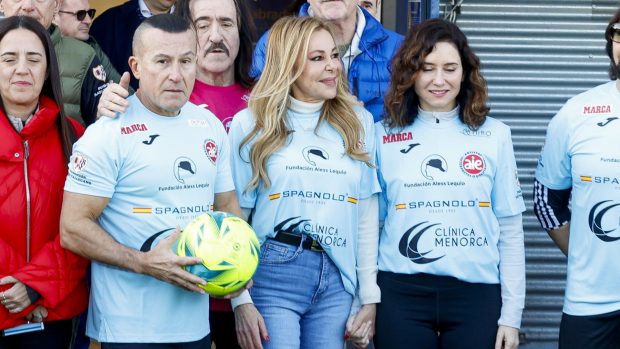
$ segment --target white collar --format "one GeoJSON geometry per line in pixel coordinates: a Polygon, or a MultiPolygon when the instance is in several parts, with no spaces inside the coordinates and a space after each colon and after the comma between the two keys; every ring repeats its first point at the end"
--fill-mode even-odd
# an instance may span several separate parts
{"type": "Polygon", "coordinates": [[[319,112],[324,105],[324,101],[318,102],[305,102],[297,99],[292,96],[289,96],[289,109],[297,113],[306,114],[310,114],[319,112]]]}
{"type": "Polygon", "coordinates": [[[457,105],[453,110],[446,112],[434,112],[426,111],[418,107],[418,112],[417,117],[424,122],[444,126],[452,123],[458,120],[460,110],[460,106],[457,105]]]}
{"type": "MultiPolygon", "coordinates": [[[[144,16],[146,18],[153,16],[153,14],[150,10],[146,4],[144,0],[138,0],[139,6],[140,11],[143,17],[144,16]]],[[[173,13],[175,9],[175,6],[173,5],[170,10],[169,13],[173,13]]]]}

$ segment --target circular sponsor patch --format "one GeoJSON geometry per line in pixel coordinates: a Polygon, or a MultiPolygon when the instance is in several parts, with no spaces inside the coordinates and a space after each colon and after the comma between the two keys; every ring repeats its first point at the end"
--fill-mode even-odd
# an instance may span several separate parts
{"type": "Polygon", "coordinates": [[[469,176],[474,177],[480,176],[485,172],[486,168],[486,164],[483,156],[476,152],[468,152],[462,157],[460,162],[460,166],[463,172],[469,176]]]}
{"type": "Polygon", "coordinates": [[[217,147],[216,143],[212,140],[211,139],[207,139],[204,143],[204,149],[205,153],[211,162],[214,164],[216,163],[218,154],[217,147]]]}

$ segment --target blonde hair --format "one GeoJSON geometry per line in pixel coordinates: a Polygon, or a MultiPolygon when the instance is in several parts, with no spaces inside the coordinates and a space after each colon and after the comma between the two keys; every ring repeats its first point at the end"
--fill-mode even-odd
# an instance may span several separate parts
{"type": "MultiPolygon", "coordinates": [[[[253,175],[245,190],[256,189],[261,181],[266,188],[271,185],[266,169],[266,162],[272,154],[284,146],[291,131],[288,127],[287,108],[291,91],[291,87],[303,72],[312,34],[320,30],[326,30],[333,38],[333,33],[328,23],[312,17],[283,17],[274,24],[270,31],[268,39],[265,66],[261,76],[251,94],[248,105],[255,119],[255,127],[241,142],[240,149],[255,138],[249,154],[253,175]]],[[[353,109],[353,105],[357,103],[355,98],[349,94],[346,79],[341,69],[338,79],[336,97],[325,101],[315,132],[322,122],[326,122],[336,130],[342,137],[346,154],[353,159],[364,162],[371,167],[370,157],[363,149],[364,130],[360,120],[353,109]]]]}

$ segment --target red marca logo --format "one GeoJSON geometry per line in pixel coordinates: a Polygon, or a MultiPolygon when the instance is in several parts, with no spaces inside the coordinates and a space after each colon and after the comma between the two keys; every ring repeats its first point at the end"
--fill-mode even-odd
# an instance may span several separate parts
{"type": "Polygon", "coordinates": [[[404,132],[402,133],[391,134],[385,135],[383,137],[383,144],[390,143],[406,141],[412,140],[412,132],[404,132]]]}
{"type": "Polygon", "coordinates": [[[476,177],[481,175],[485,172],[486,166],[485,161],[481,154],[474,152],[467,152],[461,159],[461,169],[468,175],[472,177],[476,177]]]}
{"type": "Polygon", "coordinates": [[[133,124],[129,126],[121,127],[121,134],[130,134],[136,132],[141,132],[148,131],[148,128],[146,124],[141,123],[139,124],[133,124]]]}
{"type": "Polygon", "coordinates": [[[583,114],[606,114],[611,113],[611,106],[609,105],[596,105],[592,106],[584,106],[583,109],[583,114]]]}

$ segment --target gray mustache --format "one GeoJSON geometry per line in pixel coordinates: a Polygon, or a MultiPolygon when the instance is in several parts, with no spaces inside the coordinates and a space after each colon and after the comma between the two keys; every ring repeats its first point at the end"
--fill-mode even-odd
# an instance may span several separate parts
{"type": "Polygon", "coordinates": [[[221,42],[217,43],[215,43],[210,46],[205,52],[205,56],[210,53],[217,49],[223,50],[225,54],[229,56],[229,52],[226,46],[221,42]]]}

